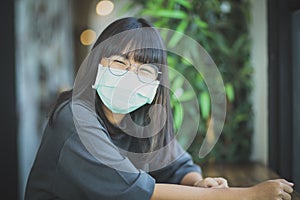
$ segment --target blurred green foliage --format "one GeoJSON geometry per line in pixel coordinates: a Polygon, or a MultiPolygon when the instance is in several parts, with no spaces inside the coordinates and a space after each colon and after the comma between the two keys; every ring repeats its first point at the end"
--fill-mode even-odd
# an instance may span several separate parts
{"type": "MultiPolygon", "coordinates": [[[[195,71],[191,65],[181,57],[169,54],[168,59],[169,65],[181,73],[189,81],[197,95],[199,102],[201,121],[196,138],[188,150],[191,154],[196,162],[200,163],[205,162],[237,162],[249,160],[251,149],[251,140],[253,128],[252,123],[252,109],[250,97],[252,86],[252,77],[253,69],[249,61],[250,57],[251,42],[249,35],[250,11],[250,4],[249,0],[141,0],[134,3],[138,2],[142,5],[142,9],[139,15],[149,19],[156,27],[167,28],[186,34],[201,44],[204,48],[211,56],[220,71],[224,81],[227,98],[227,112],[225,126],[217,144],[209,154],[203,159],[199,159],[198,154],[200,147],[205,136],[207,127],[210,117],[210,97],[204,81],[201,75],[195,71]]],[[[170,74],[171,87],[174,92],[171,97],[171,103],[174,113],[175,129],[178,130],[184,117],[181,106],[182,102],[188,102],[193,96],[190,91],[185,89],[183,81],[175,75],[170,74]]],[[[175,35],[171,39],[168,45],[172,47],[176,45],[180,39],[180,35],[175,35]]]]}

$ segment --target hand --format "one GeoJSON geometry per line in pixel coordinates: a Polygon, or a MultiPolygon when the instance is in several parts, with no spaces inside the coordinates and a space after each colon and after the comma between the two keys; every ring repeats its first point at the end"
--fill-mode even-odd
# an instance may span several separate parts
{"type": "Polygon", "coordinates": [[[250,199],[261,200],[269,199],[272,200],[290,200],[291,198],[291,193],[293,192],[293,188],[292,188],[294,184],[287,181],[283,179],[278,179],[276,180],[271,180],[263,182],[250,188],[252,191],[250,195],[250,196],[254,197],[250,199]]]}
{"type": "Polygon", "coordinates": [[[214,178],[208,177],[195,183],[194,186],[198,187],[211,188],[228,188],[228,184],[226,179],[220,177],[214,178]]]}

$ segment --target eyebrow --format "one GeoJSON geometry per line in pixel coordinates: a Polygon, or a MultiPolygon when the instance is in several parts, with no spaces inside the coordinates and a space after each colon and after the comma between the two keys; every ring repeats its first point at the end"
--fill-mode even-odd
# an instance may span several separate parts
{"type": "Polygon", "coordinates": [[[128,54],[122,54],[119,56],[125,59],[129,59],[129,58],[128,54]]]}
{"type": "MultiPolygon", "coordinates": [[[[129,53],[130,53],[129,51],[128,53],[124,53],[120,55],[117,55],[117,56],[122,58],[128,61],[129,63],[130,61],[129,53]]],[[[134,59],[134,55],[133,58],[132,58],[134,62],[142,64],[144,62],[135,61],[134,59]]]]}
{"type": "Polygon", "coordinates": [[[112,58],[115,59],[122,58],[120,59],[128,60],[128,56],[127,56],[123,54],[119,55],[113,55],[112,58]]]}

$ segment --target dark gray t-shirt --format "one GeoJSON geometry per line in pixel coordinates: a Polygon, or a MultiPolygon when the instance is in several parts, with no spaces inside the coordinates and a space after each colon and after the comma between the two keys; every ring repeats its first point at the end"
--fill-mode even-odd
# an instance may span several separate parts
{"type": "Polygon", "coordinates": [[[55,120],[52,126],[47,125],[45,129],[44,134],[27,182],[25,197],[26,200],[68,199],[73,200],[82,199],[86,200],[90,199],[113,200],[149,200],[153,192],[155,183],[169,183],[178,184],[185,175],[190,172],[201,172],[200,168],[196,165],[194,165],[190,155],[182,150],[179,145],[173,156],[178,157],[175,161],[164,167],[148,173],[138,167],[127,157],[120,152],[119,145],[124,149],[129,150],[133,144],[133,137],[125,134],[111,136],[100,119],[97,119],[97,123],[91,122],[84,117],[88,114],[88,110],[83,106],[80,107],[81,112],[78,121],[85,121],[86,131],[84,135],[92,141],[93,147],[85,147],[83,139],[78,133],[78,129],[74,123],[73,114],[70,103],[64,103],[56,114],[55,120]],[[101,160],[108,160],[115,166],[120,166],[126,170],[118,170],[118,167],[113,167],[101,160]]]}

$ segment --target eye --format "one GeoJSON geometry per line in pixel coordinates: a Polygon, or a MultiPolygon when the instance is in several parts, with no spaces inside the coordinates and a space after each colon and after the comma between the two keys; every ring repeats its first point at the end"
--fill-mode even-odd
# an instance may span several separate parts
{"type": "Polygon", "coordinates": [[[117,62],[115,63],[126,65],[126,63],[122,61],[118,60],[113,60],[113,62],[117,62]]]}
{"type": "Polygon", "coordinates": [[[144,74],[154,74],[155,72],[153,70],[145,68],[141,68],[139,71],[144,74]]]}
{"type": "Polygon", "coordinates": [[[110,65],[111,68],[119,69],[123,70],[127,70],[128,67],[125,61],[119,60],[117,59],[113,59],[110,65]]]}
{"type": "Polygon", "coordinates": [[[140,78],[143,82],[147,82],[155,80],[157,77],[157,67],[153,65],[147,64],[143,64],[145,65],[141,65],[139,69],[138,74],[140,78]],[[151,80],[148,80],[149,79],[151,80]]]}

